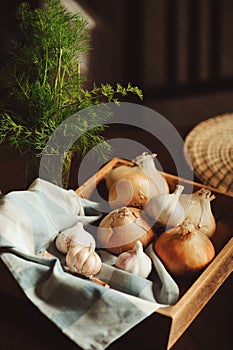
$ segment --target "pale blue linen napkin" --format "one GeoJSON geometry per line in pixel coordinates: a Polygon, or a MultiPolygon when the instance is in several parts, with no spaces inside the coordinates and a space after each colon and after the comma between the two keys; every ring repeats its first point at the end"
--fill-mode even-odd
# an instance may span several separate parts
{"type": "Polygon", "coordinates": [[[98,277],[110,284],[110,289],[97,285],[90,281],[67,272],[62,265],[58,255],[54,257],[39,256],[39,253],[54,245],[54,240],[58,233],[74,225],[77,221],[81,221],[85,224],[94,222],[102,216],[105,209],[100,204],[80,198],[73,190],[65,190],[43,180],[37,179],[27,191],[15,191],[4,196],[0,201],[0,257],[12,274],[25,294],[37,307],[44,314],[65,334],[83,349],[88,350],[93,349],[102,350],[106,348],[115,340],[156,311],[159,307],[175,303],[179,295],[178,287],[153,252],[152,248],[148,247],[147,253],[152,258],[158,277],[155,281],[144,279],[117,269],[113,266],[104,263],[98,277]]]}

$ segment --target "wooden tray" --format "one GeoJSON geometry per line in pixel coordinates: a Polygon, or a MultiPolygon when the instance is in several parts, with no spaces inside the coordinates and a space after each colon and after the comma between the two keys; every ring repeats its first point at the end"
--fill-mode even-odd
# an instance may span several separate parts
{"type": "MultiPolygon", "coordinates": [[[[216,256],[209,266],[205,270],[191,285],[180,285],[181,289],[181,297],[175,305],[158,309],[154,313],[109,346],[108,350],[140,349],[167,350],[171,348],[184,332],[227,278],[233,270],[233,234],[232,230],[233,224],[233,198],[206,186],[188,181],[169,174],[163,173],[172,191],[178,181],[184,185],[186,190],[192,187],[194,191],[204,187],[208,188],[216,195],[216,199],[212,203],[213,212],[217,222],[217,231],[213,242],[216,250],[216,256]]],[[[76,190],[77,194],[86,198],[93,199],[96,187],[102,196],[106,195],[105,177],[114,167],[125,164],[129,165],[133,165],[133,163],[124,159],[114,158],[76,190]]],[[[19,298],[20,302],[28,302],[28,300],[4,264],[0,260],[0,292],[19,298]]],[[[80,349],[77,345],[77,350],[80,349]]]]}
{"type": "MultiPolygon", "coordinates": [[[[215,247],[216,252],[216,256],[211,263],[197,279],[188,285],[180,285],[181,291],[181,296],[177,303],[173,306],[158,309],[153,315],[139,325],[131,333],[143,332],[144,344],[146,348],[146,340],[151,347],[150,340],[147,339],[146,334],[147,330],[152,328],[156,329],[156,333],[160,336],[160,344],[158,349],[170,349],[184,332],[223,283],[233,270],[233,219],[232,215],[233,211],[233,197],[224,194],[214,189],[201,184],[182,179],[170,174],[163,173],[172,191],[178,182],[185,187],[184,192],[193,188],[193,192],[204,187],[210,189],[216,197],[211,204],[212,208],[217,224],[216,232],[212,241],[215,247]]],[[[115,167],[122,165],[134,165],[130,161],[118,158],[114,158],[76,190],[79,195],[86,198],[92,199],[93,191],[97,188],[99,193],[106,194],[105,179],[106,175],[115,167]]]]}

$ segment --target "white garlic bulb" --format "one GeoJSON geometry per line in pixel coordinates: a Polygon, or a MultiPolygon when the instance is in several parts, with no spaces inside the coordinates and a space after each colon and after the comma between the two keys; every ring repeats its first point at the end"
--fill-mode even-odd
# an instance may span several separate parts
{"type": "Polygon", "coordinates": [[[95,247],[95,240],[93,236],[88,232],[84,230],[83,223],[78,221],[75,225],[59,233],[55,241],[56,248],[61,252],[65,254],[67,253],[69,249],[77,245],[78,244],[85,246],[91,246],[95,247]]]}
{"type": "Polygon", "coordinates": [[[216,221],[214,216],[212,212],[211,203],[212,200],[215,199],[215,195],[212,195],[210,189],[202,188],[191,194],[182,194],[179,199],[180,202],[185,212],[184,222],[187,222],[193,224],[195,228],[201,231],[206,234],[209,238],[212,237],[216,230],[216,221]]]}
{"type": "Polygon", "coordinates": [[[185,213],[181,204],[179,201],[179,198],[184,188],[185,187],[181,185],[177,185],[175,191],[172,193],[166,194],[168,193],[158,195],[151,198],[147,204],[145,208],[146,212],[152,219],[161,224],[165,226],[177,226],[183,221],[185,213]]]}
{"type": "Polygon", "coordinates": [[[66,262],[67,266],[70,270],[70,271],[89,277],[96,275],[100,270],[102,266],[102,262],[98,254],[95,252],[94,247],[90,246],[89,247],[80,245],[76,245],[76,246],[70,249],[69,250],[66,256],[66,262]]]}
{"type": "Polygon", "coordinates": [[[165,178],[160,171],[156,168],[154,160],[156,159],[157,155],[156,153],[148,154],[148,152],[143,152],[142,154],[136,157],[133,161],[143,172],[143,173],[153,181],[157,188],[157,192],[160,193],[169,193],[169,187],[167,182],[165,178]]]}
{"type": "Polygon", "coordinates": [[[134,274],[140,276],[144,278],[148,277],[152,269],[152,262],[148,255],[144,253],[143,248],[142,242],[138,240],[135,245],[133,249],[122,253],[118,256],[115,265],[118,268],[134,274]]]}

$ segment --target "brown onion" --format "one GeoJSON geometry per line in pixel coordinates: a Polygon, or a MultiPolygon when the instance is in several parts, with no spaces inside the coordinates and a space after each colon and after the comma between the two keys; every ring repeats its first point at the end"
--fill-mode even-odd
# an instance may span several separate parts
{"type": "Polygon", "coordinates": [[[128,175],[135,172],[135,171],[138,172],[139,170],[137,166],[122,165],[112,169],[112,170],[106,177],[106,185],[107,189],[110,189],[113,184],[128,175]]]}
{"type": "Polygon", "coordinates": [[[157,193],[169,193],[169,187],[167,182],[165,178],[160,171],[156,168],[154,160],[156,159],[157,155],[156,153],[148,154],[147,152],[143,152],[143,153],[139,155],[131,161],[134,163],[134,166],[126,165],[122,165],[113,169],[112,171],[107,174],[105,178],[107,189],[110,189],[113,184],[118,181],[124,179],[126,175],[137,173],[141,173],[151,180],[157,188],[157,193]]]}
{"type": "Polygon", "coordinates": [[[211,261],[214,258],[215,254],[214,246],[208,237],[200,231],[194,228],[194,226],[190,224],[184,224],[170,229],[160,235],[154,245],[154,250],[170,273],[176,276],[192,276],[203,270],[211,261]]]}
{"type": "Polygon", "coordinates": [[[145,206],[149,199],[154,196],[159,194],[158,188],[156,186],[147,176],[142,173],[138,171],[131,174],[129,174],[122,179],[114,183],[111,187],[109,191],[108,198],[110,206],[113,209],[119,208],[125,206],[135,206],[141,208],[145,206]]]}
{"type": "Polygon", "coordinates": [[[122,207],[111,212],[106,215],[102,220],[99,225],[97,232],[97,238],[99,246],[116,255],[128,250],[133,249],[137,240],[142,242],[143,247],[146,247],[152,240],[154,236],[154,233],[150,226],[141,216],[141,210],[138,208],[126,207],[122,207]]]}

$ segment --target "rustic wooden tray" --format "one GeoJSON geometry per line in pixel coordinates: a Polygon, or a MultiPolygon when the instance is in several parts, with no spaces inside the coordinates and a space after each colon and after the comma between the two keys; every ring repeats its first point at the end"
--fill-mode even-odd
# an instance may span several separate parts
{"type": "MultiPolygon", "coordinates": [[[[111,345],[110,344],[109,350],[129,349],[132,344],[134,349],[139,349],[144,348],[158,350],[167,350],[171,348],[184,332],[231,273],[233,270],[233,219],[232,215],[233,211],[233,197],[224,194],[214,189],[208,187],[201,184],[188,181],[169,174],[163,173],[172,191],[178,182],[184,185],[185,189],[190,189],[192,187],[194,191],[204,187],[208,188],[217,196],[212,203],[213,212],[217,222],[217,230],[213,241],[216,251],[216,256],[212,262],[196,280],[187,284],[180,284],[181,292],[180,298],[174,306],[165,307],[159,309],[111,345]]],[[[105,177],[113,168],[123,164],[134,165],[130,161],[118,158],[114,158],[100,169],[98,172],[91,177],[76,190],[77,194],[85,198],[93,199],[93,194],[96,188],[102,196],[106,195],[105,177]]],[[[25,296],[4,264],[0,261],[0,291],[26,300],[25,296]]]]}
{"type": "MultiPolygon", "coordinates": [[[[233,219],[232,215],[233,211],[233,197],[224,194],[212,188],[165,173],[163,173],[172,191],[178,182],[185,187],[184,191],[192,189],[195,191],[203,187],[210,189],[216,197],[211,204],[212,208],[217,224],[217,228],[213,240],[216,252],[216,256],[212,262],[196,280],[186,285],[178,280],[181,290],[181,297],[175,305],[159,309],[151,316],[134,330],[130,333],[134,334],[143,330],[144,345],[146,346],[146,342],[151,345],[150,341],[146,336],[147,330],[153,327],[160,336],[160,342],[159,349],[170,349],[184,332],[227,278],[233,270],[233,219]]],[[[97,187],[102,194],[106,191],[105,182],[105,177],[113,168],[124,164],[129,165],[134,165],[130,161],[118,158],[114,158],[83,184],[76,191],[80,196],[91,199],[93,192],[97,187]]]]}

